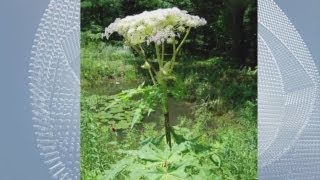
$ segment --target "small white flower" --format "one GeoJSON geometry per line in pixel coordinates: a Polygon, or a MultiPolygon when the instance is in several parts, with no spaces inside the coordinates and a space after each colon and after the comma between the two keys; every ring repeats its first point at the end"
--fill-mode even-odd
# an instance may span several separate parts
{"type": "Polygon", "coordinates": [[[186,29],[182,26],[179,26],[177,30],[180,32],[184,32],[185,30],[186,29]]]}
{"type": "Polygon", "coordinates": [[[133,34],[135,31],[135,29],[131,28],[128,30],[128,34],[133,34]]]}

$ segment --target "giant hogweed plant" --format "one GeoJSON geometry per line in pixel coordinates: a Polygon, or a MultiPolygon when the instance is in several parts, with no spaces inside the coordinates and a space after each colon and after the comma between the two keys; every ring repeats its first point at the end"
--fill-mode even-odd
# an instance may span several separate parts
{"type": "Polygon", "coordinates": [[[115,31],[124,38],[124,45],[130,48],[140,55],[144,59],[144,63],[141,67],[148,71],[154,87],[160,90],[161,98],[160,102],[165,120],[165,129],[166,141],[170,148],[172,147],[171,138],[171,130],[169,117],[168,100],[168,81],[175,79],[173,72],[178,53],[180,52],[192,28],[195,28],[206,24],[206,20],[197,16],[191,15],[186,11],[181,10],[177,8],[170,8],[166,9],[160,9],[152,11],[146,11],[140,14],[126,17],[122,19],[118,18],[105,29],[104,37],[109,38],[115,31]],[[155,56],[148,56],[146,50],[148,46],[154,46],[154,52],[155,56]],[[171,46],[171,58],[165,57],[167,46],[171,46]],[[156,65],[150,62],[154,60],[152,57],[156,57],[156,65]]]}

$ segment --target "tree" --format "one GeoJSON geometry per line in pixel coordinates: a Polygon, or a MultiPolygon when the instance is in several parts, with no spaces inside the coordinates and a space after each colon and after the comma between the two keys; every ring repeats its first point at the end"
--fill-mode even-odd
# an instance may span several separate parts
{"type": "MultiPolygon", "coordinates": [[[[225,2],[225,6],[227,10],[226,12],[227,18],[229,20],[225,21],[229,24],[230,33],[232,42],[231,51],[231,56],[235,64],[240,67],[246,65],[246,59],[248,55],[248,43],[250,42],[246,42],[246,35],[244,23],[245,23],[245,15],[246,11],[249,7],[257,1],[254,0],[228,0],[225,2]]],[[[255,13],[250,12],[253,14],[255,13]]]]}

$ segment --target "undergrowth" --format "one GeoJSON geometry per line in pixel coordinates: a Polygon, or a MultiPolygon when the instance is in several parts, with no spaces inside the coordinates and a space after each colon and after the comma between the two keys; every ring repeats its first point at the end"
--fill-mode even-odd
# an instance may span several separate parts
{"type": "Polygon", "coordinates": [[[179,59],[176,69],[177,77],[174,84],[169,84],[170,90],[169,95],[180,101],[195,102],[192,111],[193,116],[180,116],[172,130],[173,146],[171,150],[165,143],[162,124],[163,118],[147,120],[148,114],[152,114],[157,108],[155,103],[149,99],[161,99],[161,94],[151,87],[148,81],[141,85],[145,80],[145,74],[140,71],[139,61],[129,50],[119,46],[96,42],[95,37],[91,37],[91,42],[81,48],[81,179],[85,180],[108,179],[217,179],[257,179],[257,135],[256,70],[248,68],[236,69],[228,65],[224,58],[216,57],[205,60],[195,60],[179,59]]]}

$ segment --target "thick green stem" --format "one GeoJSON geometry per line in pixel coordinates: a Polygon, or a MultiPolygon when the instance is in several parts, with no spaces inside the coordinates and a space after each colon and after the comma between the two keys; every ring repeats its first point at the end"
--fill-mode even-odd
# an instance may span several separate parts
{"type": "MultiPolygon", "coordinates": [[[[169,146],[171,150],[172,145],[171,140],[171,130],[169,114],[168,103],[168,99],[167,84],[166,80],[162,79],[161,74],[160,73],[159,81],[159,85],[163,94],[162,109],[164,118],[165,134],[166,138],[166,142],[169,146]]],[[[163,68],[164,60],[164,51],[165,51],[164,47],[164,43],[162,43],[161,47],[161,51],[159,45],[155,44],[155,48],[158,62],[159,63],[159,67],[160,69],[163,68]]]]}
{"type": "Polygon", "coordinates": [[[172,146],[171,139],[171,129],[169,116],[169,112],[167,111],[168,112],[164,113],[165,125],[166,141],[170,148],[170,150],[172,146]]]}
{"type": "Polygon", "coordinates": [[[166,138],[166,142],[169,146],[171,150],[172,145],[171,140],[171,130],[169,114],[168,101],[167,85],[168,84],[164,81],[161,82],[161,87],[163,94],[163,98],[164,98],[162,102],[162,107],[164,118],[165,134],[166,138]]]}

